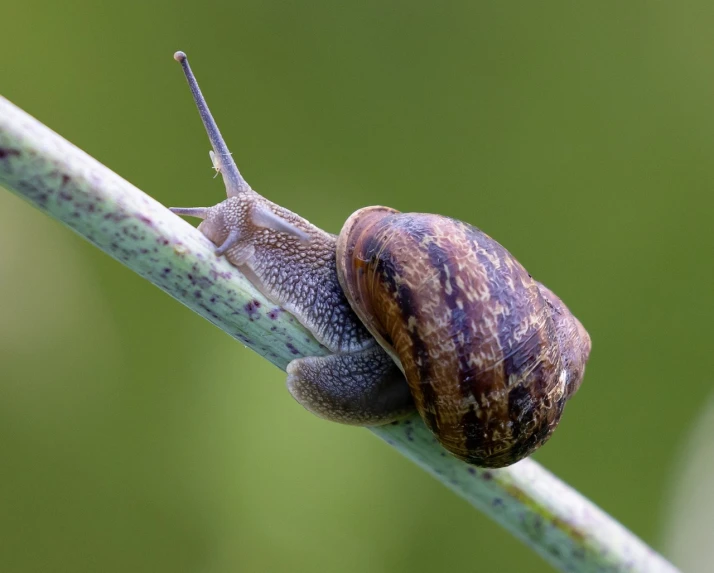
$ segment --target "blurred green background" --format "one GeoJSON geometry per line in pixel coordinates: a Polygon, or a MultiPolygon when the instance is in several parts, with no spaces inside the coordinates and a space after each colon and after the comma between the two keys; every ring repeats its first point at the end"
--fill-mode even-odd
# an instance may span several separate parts
{"type": "MultiPolygon", "coordinates": [[[[372,204],[456,216],[477,225],[500,241],[538,278],[561,296],[590,331],[594,347],[585,381],[552,441],[534,457],[683,567],[696,567],[695,551],[671,542],[671,527],[681,503],[680,469],[695,455],[688,438],[712,391],[714,148],[714,5],[708,2],[375,2],[108,2],[31,0],[4,4],[0,92],[167,206],[218,203],[224,190],[211,169],[206,138],[173,51],[185,50],[243,174],[258,191],[334,233],[356,208],[372,204]]],[[[364,430],[333,425],[307,414],[285,391],[283,373],[50,219],[3,190],[0,203],[0,571],[128,572],[341,571],[347,572],[546,571],[550,568],[523,545],[364,430]]],[[[714,540],[712,521],[705,522],[704,543],[714,540]]],[[[714,477],[698,470],[694,478],[714,483],[714,477]]]]}

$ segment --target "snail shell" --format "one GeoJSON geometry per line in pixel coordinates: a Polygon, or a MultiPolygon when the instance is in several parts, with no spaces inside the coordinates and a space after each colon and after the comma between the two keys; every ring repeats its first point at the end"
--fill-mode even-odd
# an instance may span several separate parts
{"type": "Polygon", "coordinates": [[[337,264],[340,283],[357,315],[404,372],[419,414],[444,447],[462,460],[480,466],[500,468],[528,456],[548,439],[560,420],[566,400],[579,388],[590,349],[590,339],[583,327],[553,293],[532,278],[524,268],[505,248],[475,227],[447,217],[428,214],[403,214],[387,207],[369,207],[355,212],[346,222],[337,241],[337,264]]]}

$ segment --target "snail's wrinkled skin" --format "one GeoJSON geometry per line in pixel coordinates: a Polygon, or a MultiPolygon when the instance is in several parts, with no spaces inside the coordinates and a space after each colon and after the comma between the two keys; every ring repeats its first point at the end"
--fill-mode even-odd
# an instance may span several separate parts
{"type": "Polygon", "coordinates": [[[361,320],[404,370],[418,411],[445,448],[464,461],[482,466],[497,467],[509,465],[528,455],[547,440],[560,420],[566,401],[580,385],[591,345],[586,331],[554,294],[534,280],[504,247],[474,227],[447,217],[425,214],[402,214],[384,207],[370,207],[354,213],[345,224],[338,240],[338,273],[341,284],[361,320]]]}
{"type": "Polygon", "coordinates": [[[199,228],[231,263],[238,267],[265,296],[295,316],[332,354],[326,357],[310,357],[293,360],[288,366],[288,390],[301,404],[318,416],[341,423],[364,426],[386,424],[414,410],[414,406],[407,383],[396,365],[378,344],[352,310],[338,281],[335,262],[337,237],[322,230],[290,211],[269,201],[252,190],[246,190],[212,207],[191,212],[204,218],[199,228]]]}

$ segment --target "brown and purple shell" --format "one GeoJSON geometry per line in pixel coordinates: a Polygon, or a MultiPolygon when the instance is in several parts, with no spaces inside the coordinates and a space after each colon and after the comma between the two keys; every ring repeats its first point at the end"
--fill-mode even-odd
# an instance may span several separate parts
{"type": "Polygon", "coordinates": [[[418,410],[428,427],[447,450],[469,463],[486,467],[504,467],[529,455],[549,438],[560,420],[566,400],[579,388],[590,349],[590,340],[584,328],[553,293],[533,279],[505,248],[475,227],[446,217],[428,214],[403,214],[385,207],[368,207],[353,214],[346,222],[338,239],[337,258],[339,280],[356,314],[405,373],[418,410]]]}

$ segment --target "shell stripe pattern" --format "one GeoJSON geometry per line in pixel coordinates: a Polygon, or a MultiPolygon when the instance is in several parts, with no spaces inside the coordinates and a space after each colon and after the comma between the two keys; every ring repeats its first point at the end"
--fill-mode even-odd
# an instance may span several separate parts
{"type": "Polygon", "coordinates": [[[353,261],[357,262],[358,297],[371,299],[371,317],[382,317],[366,324],[399,357],[421,416],[449,451],[471,463],[496,467],[507,465],[531,453],[552,434],[567,399],[564,384],[559,378],[561,361],[553,320],[535,281],[505,248],[475,227],[453,219],[428,215],[396,213],[374,219],[354,240],[353,261]]]}

